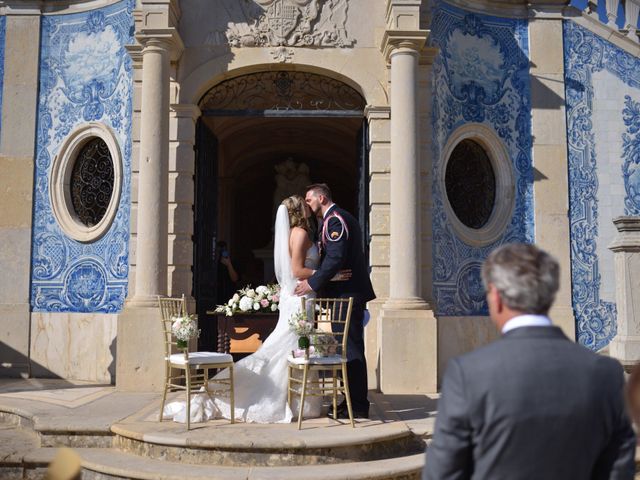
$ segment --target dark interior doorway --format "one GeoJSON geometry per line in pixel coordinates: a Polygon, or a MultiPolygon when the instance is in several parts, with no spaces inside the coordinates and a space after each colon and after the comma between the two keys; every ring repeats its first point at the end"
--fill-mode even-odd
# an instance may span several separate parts
{"type": "Polygon", "coordinates": [[[368,134],[362,110],[325,111],[289,110],[279,111],[272,115],[266,110],[253,109],[235,110],[226,105],[226,110],[207,109],[200,105],[204,113],[197,125],[195,181],[193,290],[201,331],[199,349],[217,349],[216,318],[206,313],[227,300],[236,288],[274,282],[272,262],[272,228],[276,208],[282,199],[293,193],[303,194],[306,182],[326,182],[332,189],[336,203],[358,215],[367,239],[368,197],[368,134]],[[222,252],[219,247],[221,241],[226,242],[226,250],[239,279],[231,283],[228,268],[220,262],[222,252]]]}

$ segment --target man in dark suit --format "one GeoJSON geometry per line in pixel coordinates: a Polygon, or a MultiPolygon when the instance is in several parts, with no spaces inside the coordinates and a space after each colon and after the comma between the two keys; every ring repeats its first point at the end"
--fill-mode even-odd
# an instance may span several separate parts
{"type": "Polygon", "coordinates": [[[596,354],[569,340],[558,327],[552,326],[547,315],[559,286],[559,266],[551,256],[532,245],[510,244],[494,250],[484,264],[482,272],[491,319],[502,332],[502,337],[489,345],[451,360],[444,376],[433,441],[427,448],[423,478],[431,480],[473,479],[632,479],[634,475],[635,436],[626,414],[623,397],[624,381],[622,366],[613,359],[596,354]]]}
{"type": "MultiPolygon", "coordinates": [[[[330,188],[325,184],[315,184],[308,187],[305,198],[306,202],[317,216],[322,219],[319,242],[321,250],[321,266],[310,278],[299,283],[295,291],[296,295],[304,295],[312,290],[323,296],[333,298],[353,297],[353,302],[347,349],[347,375],[354,416],[368,419],[369,405],[367,394],[367,370],[365,357],[363,320],[366,302],[373,300],[375,296],[369,276],[363,251],[361,246],[362,232],[357,220],[349,213],[333,203],[330,188]],[[351,277],[343,281],[329,281],[341,270],[351,270],[351,277]]],[[[338,418],[349,418],[344,401],[338,408],[338,418]]]]}

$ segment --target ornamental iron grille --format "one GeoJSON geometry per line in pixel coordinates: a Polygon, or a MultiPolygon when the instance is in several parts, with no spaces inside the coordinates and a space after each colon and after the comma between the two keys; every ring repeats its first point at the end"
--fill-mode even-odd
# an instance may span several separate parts
{"type": "Polygon", "coordinates": [[[464,225],[473,229],[480,229],[489,221],[495,204],[496,192],[496,177],[490,160],[483,147],[473,140],[464,139],[454,149],[446,166],[445,183],[447,197],[455,214],[464,225]]]}
{"type": "Polygon", "coordinates": [[[94,138],[85,144],[80,151],[74,164],[71,175],[70,181],[71,201],[77,218],[87,227],[91,227],[99,223],[104,216],[112,196],[114,187],[114,170],[112,158],[107,145],[101,138],[94,138]]]}
{"type": "Polygon", "coordinates": [[[365,100],[356,90],[342,82],[325,76],[306,72],[270,71],[244,75],[220,83],[207,92],[202,99],[199,105],[204,114],[215,114],[215,112],[232,111],[254,112],[303,110],[322,111],[364,111],[365,100]]]}

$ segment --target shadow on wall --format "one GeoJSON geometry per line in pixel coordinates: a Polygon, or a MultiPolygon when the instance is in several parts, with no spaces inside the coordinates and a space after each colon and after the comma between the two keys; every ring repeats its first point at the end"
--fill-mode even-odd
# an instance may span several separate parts
{"type": "Polygon", "coordinates": [[[531,79],[531,95],[532,109],[553,110],[559,110],[565,106],[565,101],[564,97],[557,94],[550,86],[555,83],[561,90],[564,94],[564,85],[561,80],[547,77],[545,74],[540,75],[536,74],[534,70],[537,66],[534,62],[530,62],[530,68],[532,72],[531,79]]]}
{"type": "Polygon", "coordinates": [[[27,356],[4,343],[0,341],[0,378],[29,378],[35,373],[39,376],[46,378],[54,378],[59,379],[61,377],[41,365],[31,361],[27,356]]]}

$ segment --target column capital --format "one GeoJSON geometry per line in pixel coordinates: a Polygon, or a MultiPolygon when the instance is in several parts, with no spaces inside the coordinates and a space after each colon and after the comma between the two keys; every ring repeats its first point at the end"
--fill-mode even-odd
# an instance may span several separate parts
{"type": "Polygon", "coordinates": [[[129,45],[125,45],[125,48],[129,54],[132,60],[132,65],[134,69],[142,69],[142,57],[143,57],[142,53],[143,49],[142,45],[138,44],[131,44],[129,45]]]}
{"type": "Polygon", "coordinates": [[[417,55],[423,48],[430,32],[427,30],[385,30],[380,47],[387,63],[389,63],[392,55],[396,53],[407,53],[417,55]]]}
{"type": "Polygon", "coordinates": [[[171,114],[176,117],[183,118],[192,118],[195,122],[201,115],[201,110],[197,105],[193,104],[171,104],[170,107],[171,114]]]}
{"type": "Polygon", "coordinates": [[[613,219],[613,222],[618,232],[618,234],[608,248],[614,252],[640,252],[640,216],[620,216],[613,219]]]}
{"type": "Polygon", "coordinates": [[[368,105],[365,107],[364,114],[368,121],[375,120],[386,120],[390,119],[391,115],[391,107],[388,105],[382,106],[378,106],[368,105]]]}
{"type": "Polygon", "coordinates": [[[4,12],[7,16],[12,15],[19,15],[23,16],[30,15],[37,16],[41,15],[43,2],[40,0],[5,0],[0,2],[0,7],[4,7],[4,12]]]}
{"type": "Polygon", "coordinates": [[[142,46],[141,54],[144,55],[146,52],[154,50],[163,50],[169,53],[171,62],[176,62],[181,56],[185,48],[184,44],[178,31],[174,28],[168,28],[164,29],[145,29],[136,34],[136,39],[142,46]]]}

